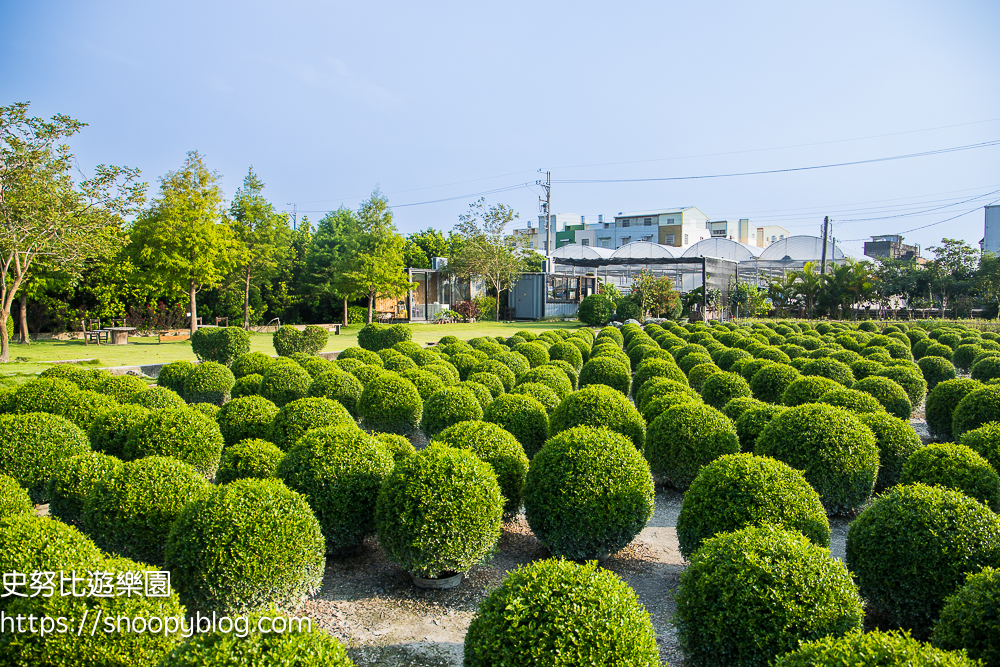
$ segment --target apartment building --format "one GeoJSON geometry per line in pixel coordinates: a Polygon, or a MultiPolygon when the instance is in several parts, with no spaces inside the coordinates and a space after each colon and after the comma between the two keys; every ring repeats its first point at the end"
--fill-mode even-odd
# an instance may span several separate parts
{"type": "Polygon", "coordinates": [[[681,208],[623,213],[614,216],[613,220],[600,223],[593,228],[594,236],[593,244],[598,247],[615,249],[632,242],[645,241],[678,247],[687,246],[709,237],[708,217],[694,206],[681,208]]]}

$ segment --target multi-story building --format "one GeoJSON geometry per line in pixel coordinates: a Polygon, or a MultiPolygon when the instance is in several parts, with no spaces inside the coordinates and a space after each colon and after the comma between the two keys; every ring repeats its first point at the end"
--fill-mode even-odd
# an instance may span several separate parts
{"type": "Polygon", "coordinates": [[[995,254],[1000,254],[1000,205],[985,206],[985,222],[984,237],[981,246],[983,252],[989,252],[995,254]]]}
{"type": "Polygon", "coordinates": [[[902,235],[883,235],[879,236],[872,236],[872,241],[865,242],[864,247],[864,255],[875,258],[884,258],[910,260],[919,257],[919,248],[914,245],[907,245],[902,243],[903,239],[902,235]]]}
{"type": "Polygon", "coordinates": [[[602,222],[594,228],[594,246],[615,249],[632,242],[645,241],[678,247],[687,246],[709,237],[710,231],[707,226],[708,217],[695,207],[682,207],[682,208],[624,213],[616,215],[613,222],[602,222]]]}
{"type": "Polygon", "coordinates": [[[782,240],[791,235],[786,229],[777,225],[766,225],[768,226],[758,227],[756,231],[756,246],[764,248],[777,241],[782,240]]]}
{"type": "Polygon", "coordinates": [[[709,227],[712,238],[723,238],[751,245],[755,245],[757,240],[756,229],[749,219],[739,219],[738,221],[722,220],[709,222],[709,227]]]}
{"type": "MultiPolygon", "coordinates": [[[[560,213],[551,215],[552,233],[554,240],[555,248],[574,243],[580,243],[579,233],[586,231],[588,227],[592,228],[603,224],[604,216],[600,215],[595,218],[573,213],[560,213]]],[[[529,220],[525,228],[514,229],[513,233],[529,237],[529,246],[542,254],[548,254],[547,240],[546,215],[539,215],[536,224],[529,220]]]]}

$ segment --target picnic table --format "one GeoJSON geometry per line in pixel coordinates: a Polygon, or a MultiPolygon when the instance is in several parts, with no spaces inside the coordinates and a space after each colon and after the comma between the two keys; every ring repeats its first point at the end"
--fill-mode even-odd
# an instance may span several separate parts
{"type": "Polygon", "coordinates": [[[128,345],[128,333],[137,329],[134,327],[123,327],[110,327],[103,329],[109,333],[109,344],[114,345],[128,345]]]}

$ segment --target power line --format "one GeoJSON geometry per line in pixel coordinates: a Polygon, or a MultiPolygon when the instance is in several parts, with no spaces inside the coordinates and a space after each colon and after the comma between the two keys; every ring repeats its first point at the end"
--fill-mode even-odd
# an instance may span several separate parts
{"type": "MultiPolygon", "coordinates": [[[[402,204],[391,204],[389,208],[398,208],[414,206],[451,201],[483,196],[496,193],[515,190],[529,187],[534,185],[534,183],[522,183],[495,189],[445,198],[425,201],[402,204]]],[[[326,210],[311,210],[301,212],[308,213],[326,213],[330,211],[326,210]]]]}
{"type": "Polygon", "coordinates": [[[915,212],[902,213],[894,215],[870,218],[850,219],[845,219],[838,221],[839,223],[851,222],[872,221],[896,218],[917,216],[966,203],[987,197],[998,193],[1000,190],[995,191],[976,196],[965,200],[959,201],[936,207],[915,212]]]}
{"type": "MultiPolygon", "coordinates": [[[[929,224],[896,233],[901,235],[943,224],[983,209],[985,207],[979,206],[952,217],[929,224]]],[[[865,237],[860,239],[852,239],[844,240],[841,242],[848,242],[867,241],[865,237]]],[[[996,199],[985,206],[989,206],[999,201],[1000,199],[996,199]]]]}

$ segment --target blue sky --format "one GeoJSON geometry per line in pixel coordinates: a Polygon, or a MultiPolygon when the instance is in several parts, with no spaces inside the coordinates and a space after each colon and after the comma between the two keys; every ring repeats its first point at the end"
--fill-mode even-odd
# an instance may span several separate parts
{"type": "MultiPolygon", "coordinates": [[[[267,185],[265,192],[280,208],[293,201],[314,220],[342,203],[355,208],[377,184],[388,194],[401,232],[453,226],[472,198],[402,207],[533,182],[538,168],[551,170],[554,180],[648,178],[780,169],[899,155],[1000,139],[1000,3],[987,1],[695,2],[404,3],[398,2],[140,2],[2,2],[6,38],[0,44],[0,104],[31,100],[34,115],[67,114],[91,124],[71,143],[84,173],[101,162],[139,166],[154,193],[157,177],[180,166],[187,150],[198,149],[222,176],[227,197],[236,190],[251,163],[267,185]]],[[[906,231],[976,209],[956,220],[906,234],[908,240],[928,247],[946,236],[977,242],[983,235],[983,205],[999,197],[1000,145],[927,157],[813,171],[705,180],[555,185],[554,210],[588,215],[694,204],[714,219],[749,217],[759,224],[780,223],[794,233],[816,233],[824,214],[832,215],[839,240],[906,231]]],[[[487,196],[515,207],[523,220],[537,217],[539,188],[521,187],[487,196]]]]}

